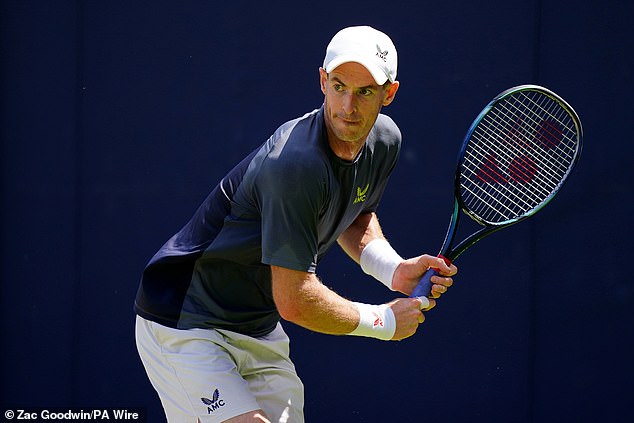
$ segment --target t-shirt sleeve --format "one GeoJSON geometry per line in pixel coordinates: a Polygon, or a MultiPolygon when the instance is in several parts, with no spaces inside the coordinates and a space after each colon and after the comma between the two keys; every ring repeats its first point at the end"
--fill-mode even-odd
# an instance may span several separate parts
{"type": "Polygon", "coordinates": [[[324,196],[325,180],[321,175],[319,163],[299,163],[295,161],[286,161],[282,156],[275,158],[268,158],[262,167],[255,186],[260,204],[262,224],[262,263],[307,272],[315,272],[318,253],[318,221],[324,196]]]}

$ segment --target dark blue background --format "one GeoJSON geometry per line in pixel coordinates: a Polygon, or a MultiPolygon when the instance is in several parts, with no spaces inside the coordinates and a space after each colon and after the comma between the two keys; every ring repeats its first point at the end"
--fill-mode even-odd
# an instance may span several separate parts
{"type": "MultiPolygon", "coordinates": [[[[414,337],[399,343],[315,334],[287,323],[295,362],[306,385],[306,413],[308,422],[484,421],[489,422],[634,421],[634,282],[629,266],[632,255],[632,176],[627,170],[633,155],[634,3],[628,0],[529,0],[413,2],[97,1],[42,1],[2,0],[0,8],[1,110],[1,354],[2,406],[114,406],[147,407],[151,421],[162,421],[161,406],[143,371],[134,346],[132,304],[142,267],[158,247],[187,220],[211,187],[235,162],[266,138],[279,124],[322,105],[317,75],[328,39],[341,27],[368,23],[390,34],[399,50],[401,87],[395,103],[384,111],[398,122],[405,136],[402,158],[380,209],[381,222],[392,242],[404,256],[436,252],[444,235],[451,204],[451,182],[456,154],[464,132],[480,109],[495,95],[514,84],[539,83],[557,91],[577,109],[585,126],[585,150],[578,168],[560,195],[532,220],[492,236],[460,258],[457,282],[414,337]]],[[[356,300],[380,303],[392,296],[334,249],[319,268],[320,277],[337,291],[356,300]]]]}

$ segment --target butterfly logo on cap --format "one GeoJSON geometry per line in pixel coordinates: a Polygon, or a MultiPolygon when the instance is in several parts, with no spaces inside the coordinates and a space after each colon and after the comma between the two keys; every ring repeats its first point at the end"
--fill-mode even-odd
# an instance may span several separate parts
{"type": "Polygon", "coordinates": [[[388,50],[383,51],[379,45],[377,43],[376,47],[377,49],[376,57],[377,56],[383,60],[384,62],[388,61],[386,57],[388,53],[388,50]]]}

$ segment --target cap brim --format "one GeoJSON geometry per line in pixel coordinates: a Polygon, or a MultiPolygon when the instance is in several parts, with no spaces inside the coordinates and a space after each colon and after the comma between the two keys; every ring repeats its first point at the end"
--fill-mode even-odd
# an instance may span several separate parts
{"type": "Polygon", "coordinates": [[[388,77],[383,69],[378,65],[372,62],[369,62],[367,58],[353,55],[344,55],[336,58],[332,60],[326,65],[325,70],[329,73],[335,69],[342,64],[351,62],[358,63],[365,67],[370,73],[377,84],[378,85],[383,85],[388,81],[388,77]]]}

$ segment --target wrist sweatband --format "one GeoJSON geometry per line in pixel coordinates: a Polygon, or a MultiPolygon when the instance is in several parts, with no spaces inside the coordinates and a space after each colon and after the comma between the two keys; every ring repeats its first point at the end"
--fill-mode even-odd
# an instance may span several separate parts
{"type": "Polygon", "coordinates": [[[396,322],[394,314],[391,308],[385,304],[381,305],[373,305],[355,302],[359,312],[359,323],[356,329],[348,335],[370,337],[385,340],[391,340],[394,335],[396,328],[396,322]]]}
{"type": "Polygon", "coordinates": [[[368,243],[362,251],[360,257],[360,261],[361,269],[367,274],[371,275],[392,290],[392,281],[394,273],[396,269],[403,259],[392,247],[386,239],[374,239],[368,243]]]}

